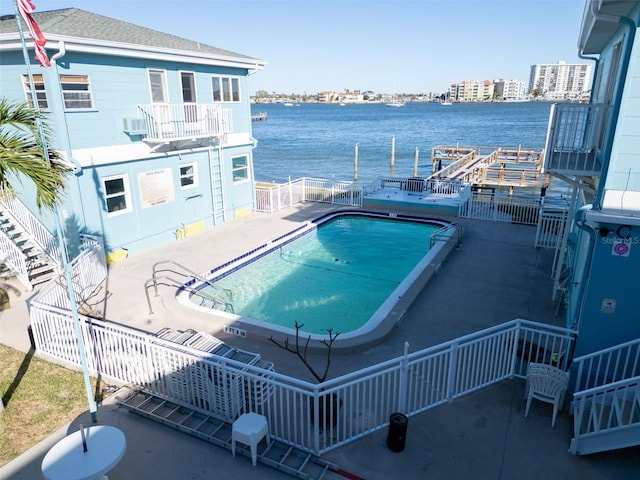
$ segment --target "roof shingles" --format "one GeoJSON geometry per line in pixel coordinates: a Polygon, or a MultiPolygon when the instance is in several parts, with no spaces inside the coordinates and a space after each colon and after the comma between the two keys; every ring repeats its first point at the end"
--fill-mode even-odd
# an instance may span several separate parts
{"type": "MultiPolygon", "coordinates": [[[[75,8],[67,8],[33,13],[34,20],[38,23],[45,36],[50,35],[67,36],[92,40],[101,40],[125,44],[140,45],[164,49],[179,50],[235,58],[243,60],[252,60],[252,57],[221,49],[208,45],[101,15],[75,8]]],[[[13,33],[18,31],[14,16],[4,16],[0,21],[0,34],[13,33]]]]}

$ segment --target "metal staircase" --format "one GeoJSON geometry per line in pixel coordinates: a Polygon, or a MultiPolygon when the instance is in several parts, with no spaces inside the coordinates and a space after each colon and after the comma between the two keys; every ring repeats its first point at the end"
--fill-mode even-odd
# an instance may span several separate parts
{"type": "Polygon", "coordinates": [[[570,452],[581,455],[640,445],[640,338],[620,345],[574,359],[574,364],[577,368],[576,389],[571,407],[574,417],[574,436],[571,441],[570,452]]]}
{"type": "MultiPolygon", "coordinates": [[[[150,393],[139,390],[125,393],[124,398],[118,397],[118,402],[132,412],[154,420],[200,439],[231,451],[232,424],[178,404],[165,400],[150,393]]],[[[322,480],[329,471],[338,471],[338,466],[326,461],[315,455],[281,442],[272,437],[269,444],[262,440],[258,445],[258,462],[298,478],[308,480],[322,480]]],[[[235,452],[251,458],[251,453],[248,447],[238,442],[235,452]]]]}
{"type": "Polygon", "coordinates": [[[579,405],[574,410],[576,434],[571,442],[570,451],[574,454],[589,454],[633,446],[640,445],[640,376],[628,380],[611,384],[595,389],[588,394],[579,395],[579,405]]]}
{"type": "MultiPolygon", "coordinates": [[[[49,280],[60,273],[60,262],[55,260],[45,250],[41,243],[37,241],[36,236],[30,227],[36,224],[40,233],[47,229],[31,215],[26,221],[20,221],[20,217],[10,208],[10,204],[0,202],[0,259],[2,263],[0,267],[0,276],[15,276],[28,290],[49,280]]],[[[49,232],[48,242],[54,246],[53,250],[57,252],[57,243],[49,232]]],[[[14,199],[12,203],[19,202],[14,199]]]]}

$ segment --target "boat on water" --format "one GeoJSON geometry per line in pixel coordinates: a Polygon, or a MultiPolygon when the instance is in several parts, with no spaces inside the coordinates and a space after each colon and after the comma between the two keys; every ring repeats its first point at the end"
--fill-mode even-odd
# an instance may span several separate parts
{"type": "Polygon", "coordinates": [[[441,105],[452,105],[452,102],[448,101],[443,101],[442,100],[441,105]]]}
{"type": "Polygon", "coordinates": [[[386,102],[386,106],[393,107],[403,107],[405,106],[405,102],[397,99],[394,99],[387,103],[386,102]]]}
{"type": "Polygon", "coordinates": [[[294,104],[290,102],[285,102],[283,105],[287,107],[295,106],[294,105],[294,104]]]}
{"type": "Polygon", "coordinates": [[[394,93],[390,101],[389,101],[384,105],[391,107],[404,107],[406,103],[397,96],[395,86],[394,88],[394,93]]]}

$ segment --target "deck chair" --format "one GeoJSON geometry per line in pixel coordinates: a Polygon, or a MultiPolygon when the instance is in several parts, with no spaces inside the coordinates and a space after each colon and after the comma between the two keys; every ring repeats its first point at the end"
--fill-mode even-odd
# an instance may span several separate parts
{"type": "Polygon", "coordinates": [[[564,398],[569,382],[569,374],[558,368],[550,365],[538,363],[530,363],[528,368],[526,377],[525,396],[526,400],[525,417],[529,416],[528,415],[532,399],[536,399],[553,404],[552,428],[554,427],[557,414],[562,408],[564,402],[564,398]]]}

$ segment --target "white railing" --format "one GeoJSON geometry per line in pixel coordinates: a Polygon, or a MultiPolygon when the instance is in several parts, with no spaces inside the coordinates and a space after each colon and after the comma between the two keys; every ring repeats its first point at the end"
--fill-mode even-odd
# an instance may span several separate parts
{"type": "Polygon", "coordinates": [[[1,229],[0,232],[0,260],[9,268],[24,287],[30,290],[32,289],[32,285],[30,281],[24,254],[1,229]]]}
{"type": "MultiPolygon", "coordinates": [[[[107,274],[106,259],[102,240],[98,237],[87,235],[81,235],[82,251],[70,264],[73,289],[77,302],[83,304],[106,278],[107,274]]],[[[54,307],[67,310],[71,308],[68,291],[63,276],[56,276],[43,286],[37,294],[28,301],[30,307],[36,305],[54,307]]]]}
{"type": "Polygon", "coordinates": [[[279,210],[304,201],[318,202],[349,206],[362,206],[363,188],[350,182],[342,181],[335,182],[321,179],[302,178],[284,184],[268,185],[259,183],[255,184],[256,211],[267,213],[272,213],[279,210]]]}
{"type": "Polygon", "coordinates": [[[545,150],[544,170],[591,175],[599,175],[601,165],[600,158],[609,107],[601,104],[554,104],[551,110],[545,150]]]}
{"type": "Polygon", "coordinates": [[[571,441],[570,450],[572,454],[586,454],[632,446],[640,445],[640,375],[575,393],[572,406],[574,418],[574,436],[571,441]]]}
{"type": "Polygon", "coordinates": [[[536,247],[558,249],[560,246],[566,226],[568,211],[546,211],[542,208],[537,226],[536,235],[534,246],[536,247]]]}
{"type": "Polygon", "coordinates": [[[421,179],[397,177],[377,177],[371,184],[365,193],[373,193],[380,190],[388,190],[395,189],[405,191],[410,191],[415,190],[426,193],[435,197],[439,195],[445,196],[458,195],[462,188],[462,183],[458,180],[453,180],[433,178],[421,179]]]}
{"type": "Polygon", "coordinates": [[[159,104],[138,105],[138,117],[145,120],[146,134],[143,134],[147,140],[169,141],[196,137],[221,136],[227,133],[232,133],[232,110],[224,109],[218,104],[202,104],[196,103],[174,104],[159,104]]]}
{"type": "Polygon", "coordinates": [[[537,225],[539,220],[540,200],[535,198],[511,195],[504,193],[475,192],[468,187],[463,189],[460,197],[459,216],[462,217],[495,221],[501,221],[531,225],[537,225]]]}
{"type": "Polygon", "coordinates": [[[271,213],[304,201],[305,197],[304,179],[297,180],[288,182],[284,184],[276,184],[274,185],[257,183],[255,187],[256,205],[256,211],[266,213],[271,213]]]}
{"type": "Polygon", "coordinates": [[[574,454],[585,454],[640,444],[640,339],[631,341],[573,359],[572,371],[577,371],[572,406],[574,418],[574,436],[571,442],[570,451],[574,454]]]}
{"type": "Polygon", "coordinates": [[[305,201],[310,201],[348,206],[361,206],[363,195],[361,187],[351,182],[341,181],[331,181],[322,179],[304,178],[304,187],[305,201]]]}
{"type": "Polygon", "coordinates": [[[573,359],[573,370],[577,370],[576,383],[574,390],[577,392],[590,389],[607,384],[635,376],[640,375],[640,338],[635,340],[631,341],[573,359]]]}
{"type": "MultiPolygon", "coordinates": [[[[82,336],[88,356],[88,365],[92,372],[137,385],[154,394],[205,413],[232,420],[244,411],[255,411],[269,418],[271,436],[318,455],[386,426],[390,414],[398,411],[413,415],[508,378],[524,378],[528,363],[532,361],[551,363],[567,369],[575,332],[552,326],[517,320],[410,354],[316,385],[254,366],[236,362],[160,339],[145,332],[82,317],[82,336]]],[[[32,327],[37,348],[44,354],[79,366],[77,342],[69,313],[59,308],[32,304],[32,327]]]]}
{"type": "Polygon", "coordinates": [[[51,260],[59,271],[62,259],[61,249],[56,238],[20,200],[15,198],[0,201],[2,208],[8,211],[11,216],[18,224],[30,237],[33,241],[51,260]]]}

